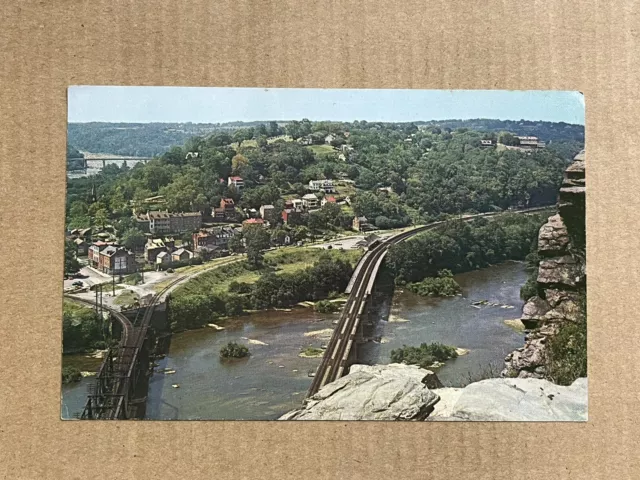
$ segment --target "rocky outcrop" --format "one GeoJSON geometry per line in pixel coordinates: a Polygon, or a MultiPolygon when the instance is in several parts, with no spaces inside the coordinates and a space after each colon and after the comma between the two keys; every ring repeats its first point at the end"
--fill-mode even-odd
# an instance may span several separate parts
{"type": "Polygon", "coordinates": [[[449,388],[433,390],[440,398],[433,412],[426,420],[433,421],[587,421],[587,378],[577,379],[571,386],[558,386],[546,380],[534,379],[515,379],[501,378],[485,380],[471,384],[464,388],[449,388]]]}
{"type": "Polygon", "coordinates": [[[434,373],[415,366],[397,364],[372,366],[353,365],[349,374],[336,381],[325,386],[315,395],[308,399],[302,408],[283,415],[280,420],[423,420],[446,421],[466,420],[487,421],[585,421],[587,417],[587,379],[581,379],[568,387],[557,386],[546,380],[496,378],[473,383],[464,388],[443,388],[434,373]]]}
{"type": "Polygon", "coordinates": [[[549,337],[556,334],[561,324],[565,322],[580,322],[585,320],[585,314],[579,302],[579,291],[586,286],[586,267],[584,259],[585,237],[585,159],[584,152],[580,152],[566,170],[558,198],[558,214],[551,216],[539,231],[538,242],[538,254],[540,258],[536,280],[539,294],[528,299],[524,305],[521,320],[527,330],[524,346],[509,354],[505,359],[505,368],[502,373],[502,377],[537,378],[546,378],[546,356],[545,347],[549,337]]]}
{"type": "Polygon", "coordinates": [[[441,386],[434,373],[416,366],[399,364],[369,366],[365,365],[352,365],[349,374],[325,386],[317,393],[308,399],[303,408],[283,415],[279,420],[424,420],[433,409],[439,397],[429,389],[429,385],[433,388],[441,386]]]}

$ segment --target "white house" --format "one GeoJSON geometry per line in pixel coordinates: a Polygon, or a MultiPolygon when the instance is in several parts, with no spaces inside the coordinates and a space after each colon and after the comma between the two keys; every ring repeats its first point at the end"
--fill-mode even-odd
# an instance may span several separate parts
{"type": "Polygon", "coordinates": [[[336,137],[334,135],[330,134],[326,136],[325,139],[324,138],[326,144],[331,144],[332,141],[335,140],[336,137]]]}
{"type": "Polygon", "coordinates": [[[322,191],[326,193],[331,193],[335,192],[335,188],[332,180],[328,179],[322,180],[310,180],[308,188],[312,191],[322,191]]]}
{"type": "Polygon", "coordinates": [[[318,197],[314,194],[307,194],[302,197],[302,203],[304,207],[304,208],[309,209],[317,208],[319,206],[319,202],[318,197]]]}
{"type": "Polygon", "coordinates": [[[232,176],[228,178],[228,186],[229,186],[233,185],[239,193],[241,191],[244,186],[244,183],[242,178],[238,176],[232,176]]]}

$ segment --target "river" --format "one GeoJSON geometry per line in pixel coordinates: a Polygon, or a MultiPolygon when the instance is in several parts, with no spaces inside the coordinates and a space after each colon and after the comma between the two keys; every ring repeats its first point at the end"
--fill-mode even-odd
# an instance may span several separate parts
{"type": "MultiPolygon", "coordinates": [[[[318,314],[309,309],[299,308],[289,312],[278,311],[260,312],[229,321],[221,332],[210,328],[174,334],[169,355],[159,362],[158,370],[169,369],[168,373],[157,373],[151,378],[147,411],[147,419],[233,419],[262,420],[273,419],[290,410],[299,406],[311,381],[308,373],[316,371],[320,358],[299,358],[300,350],[308,346],[320,346],[328,341],[327,333],[313,334],[332,327],[338,315],[318,314]],[[222,362],[219,358],[219,349],[229,341],[248,344],[252,355],[246,359],[222,362]]],[[[403,345],[438,342],[469,349],[468,354],[449,361],[436,372],[445,385],[464,384],[490,368],[498,375],[505,354],[523,345],[523,335],[504,324],[504,320],[518,318],[523,304],[518,291],[527,278],[523,263],[508,262],[500,265],[455,276],[463,290],[461,296],[435,299],[421,297],[410,292],[397,291],[393,297],[389,321],[379,322],[378,333],[382,339],[381,343],[370,342],[359,349],[364,363],[388,363],[390,351],[403,345]],[[471,303],[485,299],[499,306],[484,305],[474,308],[471,303]]],[[[90,377],[63,389],[63,416],[68,418],[81,409],[90,377]]]]}

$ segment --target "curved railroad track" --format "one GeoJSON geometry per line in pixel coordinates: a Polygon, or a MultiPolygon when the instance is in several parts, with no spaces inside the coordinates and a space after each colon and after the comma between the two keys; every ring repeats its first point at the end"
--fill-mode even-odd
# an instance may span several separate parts
{"type": "MultiPolygon", "coordinates": [[[[349,296],[308,391],[307,397],[312,396],[325,385],[334,381],[343,376],[348,367],[347,362],[355,340],[366,301],[372,290],[380,266],[390,247],[424,231],[437,228],[448,222],[446,220],[432,223],[406,231],[388,238],[366,253],[357,266],[347,289],[349,296]]],[[[490,217],[510,213],[533,213],[554,208],[551,206],[547,206],[506,212],[485,213],[461,217],[461,221],[469,221],[483,217],[490,217]]]]}

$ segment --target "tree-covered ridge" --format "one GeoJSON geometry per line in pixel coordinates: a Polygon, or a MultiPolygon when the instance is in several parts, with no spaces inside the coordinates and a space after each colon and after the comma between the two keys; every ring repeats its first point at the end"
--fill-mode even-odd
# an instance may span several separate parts
{"type": "MultiPolygon", "coordinates": [[[[131,156],[149,156],[160,155],[175,145],[182,145],[192,136],[202,136],[214,132],[233,131],[237,129],[259,129],[263,124],[268,128],[274,123],[279,130],[286,128],[295,135],[298,131],[303,134],[310,124],[330,133],[343,131],[350,128],[402,128],[408,125],[427,126],[454,130],[460,128],[495,132],[510,131],[517,135],[533,135],[552,142],[558,141],[584,143],[584,126],[564,123],[520,120],[519,121],[486,119],[428,121],[411,123],[391,123],[358,121],[350,123],[342,122],[322,122],[298,121],[293,119],[288,121],[270,122],[236,122],[203,124],[193,123],[111,123],[101,122],[79,123],[68,123],[68,142],[85,151],[131,156]],[[326,126],[335,126],[334,132],[326,126]]],[[[274,134],[270,131],[262,134],[274,134]]]]}
{"type": "Polygon", "coordinates": [[[166,208],[172,211],[203,211],[206,215],[225,197],[231,197],[241,208],[258,208],[264,204],[274,204],[278,210],[284,209],[284,199],[305,194],[310,180],[323,179],[352,182],[338,192],[351,199],[351,209],[346,210],[329,206],[319,214],[305,215],[301,222],[313,230],[348,228],[351,215],[363,216],[380,229],[426,222],[442,215],[476,211],[481,212],[553,203],[568,159],[582,146],[557,141],[540,150],[526,151],[480,146],[483,139],[499,140],[506,135],[462,129],[451,131],[437,127],[422,129],[413,124],[314,122],[303,120],[283,127],[274,122],[228,132],[217,131],[209,135],[190,137],[183,146],[176,146],[145,165],[139,164],[130,169],[109,165],[96,177],[70,180],[68,186],[68,225],[79,227],[92,223],[117,222],[119,231],[129,228],[132,204],[144,211],[144,199],[159,195],[164,197],[166,208]],[[231,175],[242,176],[245,185],[242,195],[225,181],[231,175]],[[316,145],[305,145],[292,139],[298,134],[316,145]],[[319,145],[328,134],[333,134],[331,145],[319,145]],[[347,146],[342,151],[334,146],[347,146]]]}

